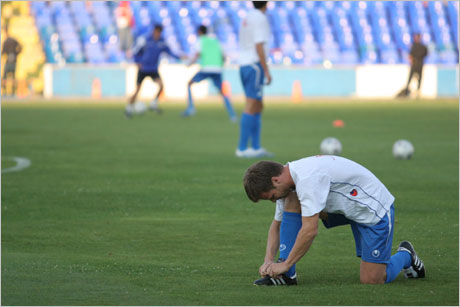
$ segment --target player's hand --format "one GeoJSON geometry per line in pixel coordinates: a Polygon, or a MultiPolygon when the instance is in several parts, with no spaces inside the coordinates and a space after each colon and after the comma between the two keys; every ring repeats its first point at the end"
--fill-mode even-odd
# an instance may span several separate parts
{"type": "Polygon", "coordinates": [[[265,263],[264,261],[264,264],[260,266],[259,271],[260,276],[263,277],[267,275],[269,275],[268,270],[268,268],[274,263],[270,261],[266,261],[265,263]]]}
{"type": "Polygon", "coordinates": [[[140,71],[142,68],[142,64],[138,63],[137,62],[137,66],[140,71]]]}
{"type": "Polygon", "coordinates": [[[289,268],[285,262],[280,262],[282,263],[274,263],[269,266],[268,271],[268,275],[269,275],[274,278],[289,270],[289,268]]]}
{"type": "Polygon", "coordinates": [[[272,79],[271,75],[269,71],[265,71],[264,73],[265,77],[265,85],[267,85],[271,84],[272,79]]]}

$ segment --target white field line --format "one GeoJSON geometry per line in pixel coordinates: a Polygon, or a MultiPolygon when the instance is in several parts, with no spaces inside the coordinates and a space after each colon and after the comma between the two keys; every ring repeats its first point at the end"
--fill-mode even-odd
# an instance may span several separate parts
{"type": "Polygon", "coordinates": [[[2,170],[1,173],[7,173],[20,171],[31,166],[31,162],[29,159],[20,157],[11,157],[9,158],[5,158],[7,159],[16,161],[16,165],[12,167],[8,168],[2,170]]]}

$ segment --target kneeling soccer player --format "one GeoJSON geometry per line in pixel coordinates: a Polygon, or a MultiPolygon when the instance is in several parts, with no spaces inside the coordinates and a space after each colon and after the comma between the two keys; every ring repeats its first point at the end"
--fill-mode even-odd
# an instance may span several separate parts
{"type": "Polygon", "coordinates": [[[268,161],[261,161],[249,167],[244,176],[243,182],[248,198],[255,202],[261,199],[276,202],[276,211],[274,220],[270,226],[264,263],[258,268],[262,278],[254,282],[255,285],[297,285],[295,264],[303,257],[310,247],[318,231],[318,223],[320,219],[327,228],[350,224],[355,240],[357,256],[361,258],[360,273],[361,283],[372,284],[381,284],[393,281],[402,269],[405,278],[425,278],[425,268],[410,242],[406,241],[401,242],[395,254],[391,256],[394,220],[394,198],[380,180],[364,167],[350,160],[335,156],[313,156],[284,164],[268,161]],[[279,248],[280,254],[279,258],[275,263],[275,257],[279,248]]]}

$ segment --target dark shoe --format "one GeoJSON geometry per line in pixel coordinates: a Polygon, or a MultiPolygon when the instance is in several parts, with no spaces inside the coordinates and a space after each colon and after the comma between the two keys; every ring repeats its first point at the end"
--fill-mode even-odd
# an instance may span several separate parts
{"type": "Polygon", "coordinates": [[[408,241],[402,241],[399,246],[397,250],[398,251],[404,251],[408,252],[411,256],[412,260],[411,265],[408,269],[403,269],[403,271],[405,278],[424,278],[425,276],[425,269],[424,264],[415,251],[415,250],[412,244],[408,241]]]}
{"type": "MultiPolygon", "coordinates": [[[[279,278],[273,278],[269,276],[265,276],[262,278],[255,281],[254,280],[254,285],[261,286],[286,286],[297,285],[296,273],[292,278],[283,273],[279,278]]],[[[281,258],[277,259],[277,263],[280,263],[285,261],[285,259],[281,258]]]]}
{"type": "Polygon", "coordinates": [[[261,286],[286,286],[297,285],[297,280],[295,275],[293,278],[291,278],[284,274],[283,274],[278,278],[273,278],[269,276],[266,276],[262,278],[255,281],[254,280],[254,285],[261,286]]]}

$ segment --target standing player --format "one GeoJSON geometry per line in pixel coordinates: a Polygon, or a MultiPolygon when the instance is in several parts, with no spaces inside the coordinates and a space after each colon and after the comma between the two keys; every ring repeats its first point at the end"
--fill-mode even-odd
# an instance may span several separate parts
{"type": "Polygon", "coordinates": [[[261,127],[261,114],[263,107],[263,91],[262,87],[265,79],[267,85],[271,83],[272,78],[267,64],[268,46],[270,35],[269,23],[265,13],[267,9],[267,1],[253,1],[253,4],[256,9],[249,12],[242,22],[239,34],[239,42],[240,52],[239,56],[240,68],[240,76],[245,93],[246,99],[245,109],[241,117],[239,143],[235,153],[237,157],[247,158],[269,156],[274,155],[262,148],[260,143],[261,127]],[[252,143],[252,148],[247,146],[250,139],[252,143]]]}
{"type": "Polygon", "coordinates": [[[183,112],[183,116],[187,117],[195,114],[195,110],[191,90],[191,84],[200,82],[205,79],[210,78],[222,96],[231,121],[236,122],[237,118],[229,98],[225,94],[222,89],[222,67],[224,63],[224,57],[221,50],[221,47],[217,39],[207,35],[207,28],[202,24],[198,29],[198,37],[199,35],[198,43],[196,47],[197,51],[189,65],[195,63],[201,57],[201,69],[191,80],[188,84],[188,108],[183,112]]]}
{"type": "Polygon", "coordinates": [[[395,254],[391,256],[394,222],[394,198],[379,179],[363,166],[344,158],[335,156],[314,156],[291,162],[284,166],[278,162],[261,161],[248,168],[243,179],[245,189],[249,198],[255,202],[261,199],[270,200],[277,203],[275,217],[269,231],[265,259],[259,270],[262,278],[254,282],[258,285],[292,285],[297,284],[295,265],[309,249],[317,233],[319,218],[327,228],[341,225],[350,224],[354,236],[357,256],[361,258],[360,273],[361,284],[381,284],[393,281],[402,269],[406,278],[424,278],[425,274],[424,264],[417,255],[411,243],[407,241],[401,242],[395,254]],[[274,264],[274,260],[279,247],[280,259],[274,264]]]}
{"type": "Polygon", "coordinates": [[[2,89],[2,94],[6,96],[6,88],[7,80],[11,78],[12,82],[12,89],[11,94],[15,96],[16,84],[16,80],[15,76],[16,68],[17,57],[22,50],[21,44],[14,38],[9,35],[8,28],[5,28],[5,32],[6,38],[3,44],[2,48],[1,55],[6,55],[6,60],[4,68],[4,72],[3,77],[1,81],[2,89]]]}
{"type": "Polygon", "coordinates": [[[409,53],[410,71],[407,83],[405,90],[405,93],[409,94],[409,86],[412,78],[415,73],[418,79],[417,96],[420,96],[420,91],[424,61],[424,60],[428,53],[427,47],[421,42],[421,35],[417,32],[413,37],[413,43],[409,53]]]}
{"type": "MultiPolygon", "coordinates": [[[[155,25],[151,38],[147,38],[141,37],[139,38],[133,51],[135,61],[138,66],[137,84],[135,92],[128,102],[130,103],[126,106],[125,113],[128,118],[134,114],[135,110],[135,101],[141,88],[142,82],[146,77],[151,77],[153,81],[159,85],[159,90],[156,96],[149,106],[150,110],[161,113],[161,110],[158,106],[158,100],[163,90],[163,83],[158,71],[160,54],[165,53],[176,59],[180,59],[180,57],[172,53],[170,49],[161,37],[163,28],[161,25],[155,25]]],[[[138,102],[136,108],[137,111],[141,112],[145,111],[145,107],[142,102],[138,102]]]]}

